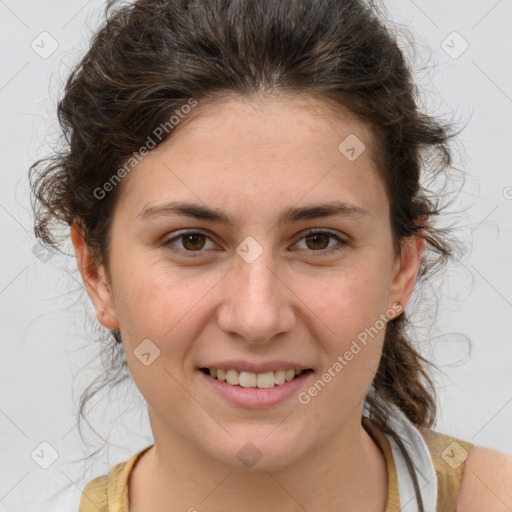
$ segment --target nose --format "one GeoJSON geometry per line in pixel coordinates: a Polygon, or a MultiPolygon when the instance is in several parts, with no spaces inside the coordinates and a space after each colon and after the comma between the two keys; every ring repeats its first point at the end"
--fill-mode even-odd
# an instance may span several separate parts
{"type": "Polygon", "coordinates": [[[286,277],[273,260],[270,251],[263,251],[254,261],[250,262],[235,254],[234,261],[234,266],[223,281],[223,301],[218,310],[218,326],[229,335],[243,338],[247,342],[253,344],[262,344],[273,340],[280,334],[284,334],[292,329],[296,322],[293,305],[293,299],[294,295],[286,283],[286,277]]]}

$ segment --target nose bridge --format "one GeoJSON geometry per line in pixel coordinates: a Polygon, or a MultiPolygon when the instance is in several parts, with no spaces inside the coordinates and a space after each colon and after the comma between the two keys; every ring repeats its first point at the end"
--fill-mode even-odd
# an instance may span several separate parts
{"type": "Polygon", "coordinates": [[[287,299],[286,287],[279,278],[276,263],[273,257],[273,252],[270,247],[265,247],[252,237],[247,237],[237,248],[233,268],[230,274],[226,298],[219,320],[220,327],[227,332],[235,333],[252,342],[263,342],[290,328],[293,322],[293,315],[287,299]]]}
{"type": "Polygon", "coordinates": [[[235,273],[246,293],[254,300],[275,300],[276,288],[276,280],[275,271],[270,270],[275,266],[270,250],[268,249],[249,261],[240,256],[235,264],[235,273]]]}
{"type": "Polygon", "coordinates": [[[238,257],[235,261],[234,270],[240,302],[238,306],[247,306],[252,308],[253,305],[258,307],[261,312],[264,309],[275,311],[278,299],[277,295],[278,291],[275,274],[271,269],[276,266],[272,256],[272,252],[269,247],[263,248],[253,237],[249,237],[237,247],[237,253],[238,257]]]}

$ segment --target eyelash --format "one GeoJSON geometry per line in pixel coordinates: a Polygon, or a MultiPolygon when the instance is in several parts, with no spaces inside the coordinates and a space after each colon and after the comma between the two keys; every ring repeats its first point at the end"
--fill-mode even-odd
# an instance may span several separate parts
{"type": "MultiPolygon", "coordinates": [[[[349,244],[338,235],[332,232],[318,229],[319,230],[311,230],[304,234],[300,241],[309,236],[316,234],[324,234],[339,242],[340,246],[328,249],[316,250],[318,251],[305,249],[307,251],[314,253],[321,253],[312,257],[320,257],[341,251],[349,244]]],[[[185,231],[167,240],[164,244],[167,247],[172,251],[176,253],[186,253],[191,254],[203,252],[202,250],[193,251],[185,249],[179,249],[171,245],[173,241],[185,238],[184,237],[196,234],[201,235],[211,240],[209,236],[200,231],[188,230],[190,231],[185,231]]],[[[197,257],[196,255],[191,257],[197,257]]]]}

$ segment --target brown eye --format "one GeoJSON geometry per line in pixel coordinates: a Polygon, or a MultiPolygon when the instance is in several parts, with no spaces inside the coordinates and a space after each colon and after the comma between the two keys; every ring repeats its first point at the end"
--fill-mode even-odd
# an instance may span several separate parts
{"type": "Polygon", "coordinates": [[[193,253],[199,253],[206,252],[202,249],[215,248],[215,245],[208,236],[200,232],[191,231],[187,232],[183,232],[167,240],[164,245],[174,252],[183,254],[194,255],[193,253]],[[211,246],[206,248],[208,241],[210,242],[211,246]]]}
{"type": "Polygon", "coordinates": [[[344,249],[349,244],[336,234],[328,231],[311,231],[304,236],[298,243],[304,242],[305,247],[299,247],[299,249],[309,252],[311,256],[315,257],[318,256],[328,256],[344,249]],[[339,242],[337,244],[333,244],[329,247],[331,241],[339,242]]]}
{"type": "Polygon", "coordinates": [[[332,236],[325,233],[315,233],[305,237],[305,239],[311,241],[312,245],[308,244],[308,248],[316,250],[323,250],[329,245],[329,241],[332,236]]]}
{"type": "Polygon", "coordinates": [[[183,241],[183,246],[188,250],[192,251],[202,249],[205,243],[205,236],[201,234],[197,233],[183,235],[180,237],[183,241]]]}

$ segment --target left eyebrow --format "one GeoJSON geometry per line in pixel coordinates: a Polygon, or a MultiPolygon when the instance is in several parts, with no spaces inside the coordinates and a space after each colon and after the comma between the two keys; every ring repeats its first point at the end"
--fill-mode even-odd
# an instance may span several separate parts
{"type": "MultiPolygon", "coordinates": [[[[138,215],[140,217],[144,219],[155,216],[177,215],[190,217],[206,221],[219,222],[231,227],[235,226],[235,219],[218,208],[212,208],[199,204],[188,202],[181,202],[177,201],[144,208],[138,215]]],[[[301,207],[288,207],[283,210],[279,217],[278,224],[298,222],[304,220],[322,218],[336,216],[345,216],[349,217],[360,216],[367,216],[371,218],[370,213],[361,207],[342,201],[334,201],[326,203],[301,207]]]]}

